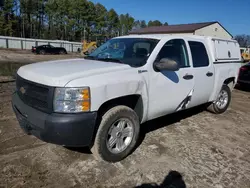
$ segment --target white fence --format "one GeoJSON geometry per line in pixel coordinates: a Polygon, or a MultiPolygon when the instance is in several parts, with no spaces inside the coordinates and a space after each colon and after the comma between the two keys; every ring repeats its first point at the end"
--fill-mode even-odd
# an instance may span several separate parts
{"type": "Polygon", "coordinates": [[[59,40],[44,40],[40,39],[22,38],[12,37],[0,36],[0,47],[3,48],[7,48],[22,49],[31,50],[32,46],[46,45],[49,44],[56,47],[63,47],[69,52],[77,52],[78,48],[82,49],[82,43],[65,41],[59,40]]]}

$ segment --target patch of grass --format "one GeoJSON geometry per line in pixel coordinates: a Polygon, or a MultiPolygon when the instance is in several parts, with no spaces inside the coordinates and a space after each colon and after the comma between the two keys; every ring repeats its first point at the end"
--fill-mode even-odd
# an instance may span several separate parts
{"type": "Polygon", "coordinates": [[[18,63],[12,63],[8,62],[10,63],[0,63],[0,76],[11,76],[15,77],[17,70],[22,66],[26,64],[18,63]]]}

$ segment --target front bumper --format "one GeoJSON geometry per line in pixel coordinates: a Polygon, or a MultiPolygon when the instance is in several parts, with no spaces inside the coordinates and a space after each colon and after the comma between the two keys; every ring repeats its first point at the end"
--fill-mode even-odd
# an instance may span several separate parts
{"type": "Polygon", "coordinates": [[[82,113],[78,114],[62,114],[56,113],[48,114],[35,109],[25,104],[19,97],[15,92],[12,97],[12,106],[21,127],[27,134],[31,134],[42,140],[46,142],[62,145],[74,147],[87,146],[91,146],[93,137],[95,130],[97,112],[82,113]]]}

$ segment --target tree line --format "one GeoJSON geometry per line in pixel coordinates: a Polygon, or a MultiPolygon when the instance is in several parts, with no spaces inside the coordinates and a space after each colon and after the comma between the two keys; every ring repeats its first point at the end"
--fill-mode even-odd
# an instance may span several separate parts
{"type": "Polygon", "coordinates": [[[245,34],[241,35],[237,35],[233,38],[238,41],[239,45],[242,47],[250,47],[250,35],[246,35],[245,34]]]}
{"type": "Polygon", "coordinates": [[[120,15],[113,9],[107,10],[101,3],[94,4],[93,2],[86,0],[0,0],[0,35],[8,36],[29,38],[52,39],[75,41],[79,41],[85,38],[90,40],[94,38],[103,37],[111,38],[115,36],[128,34],[130,30],[153,26],[168,25],[167,21],[163,24],[158,20],[149,21],[147,24],[145,20],[136,20],[129,13],[120,15]]]}
{"type": "MultiPolygon", "coordinates": [[[[153,26],[169,25],[167,22],[162,23],[158,20],[150,20],[148,23],[144,20],[137,20],[129,14],[119,14],[113,9],[107,10],[101,3],[94,4],[93,2],[86,0],[0,0],[0,35],[17,37],[32,38],[59,40],[80,41],[84,39],[91,40],[95,40],[99,38],[110,38],[115,36],[128,34],[131,30],[153,26]]],[[[241,47],[245,47],[250,46],[250,35],[238,35],[234,37],[239,43],[241,47]]]]}

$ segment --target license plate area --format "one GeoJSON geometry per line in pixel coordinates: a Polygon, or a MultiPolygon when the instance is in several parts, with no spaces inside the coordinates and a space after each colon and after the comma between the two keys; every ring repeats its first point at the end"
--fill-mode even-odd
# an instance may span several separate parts
{"type": "Polygon", "coordinates": [[[16,116],[21,128],[25,130],[25,132],[26,132],[28,133],[31,129],[32,131],[32,129],[28,121],[26,116],[20,112],[20,110],[15,106],[14,106],[16,114],[16,116]]]}

